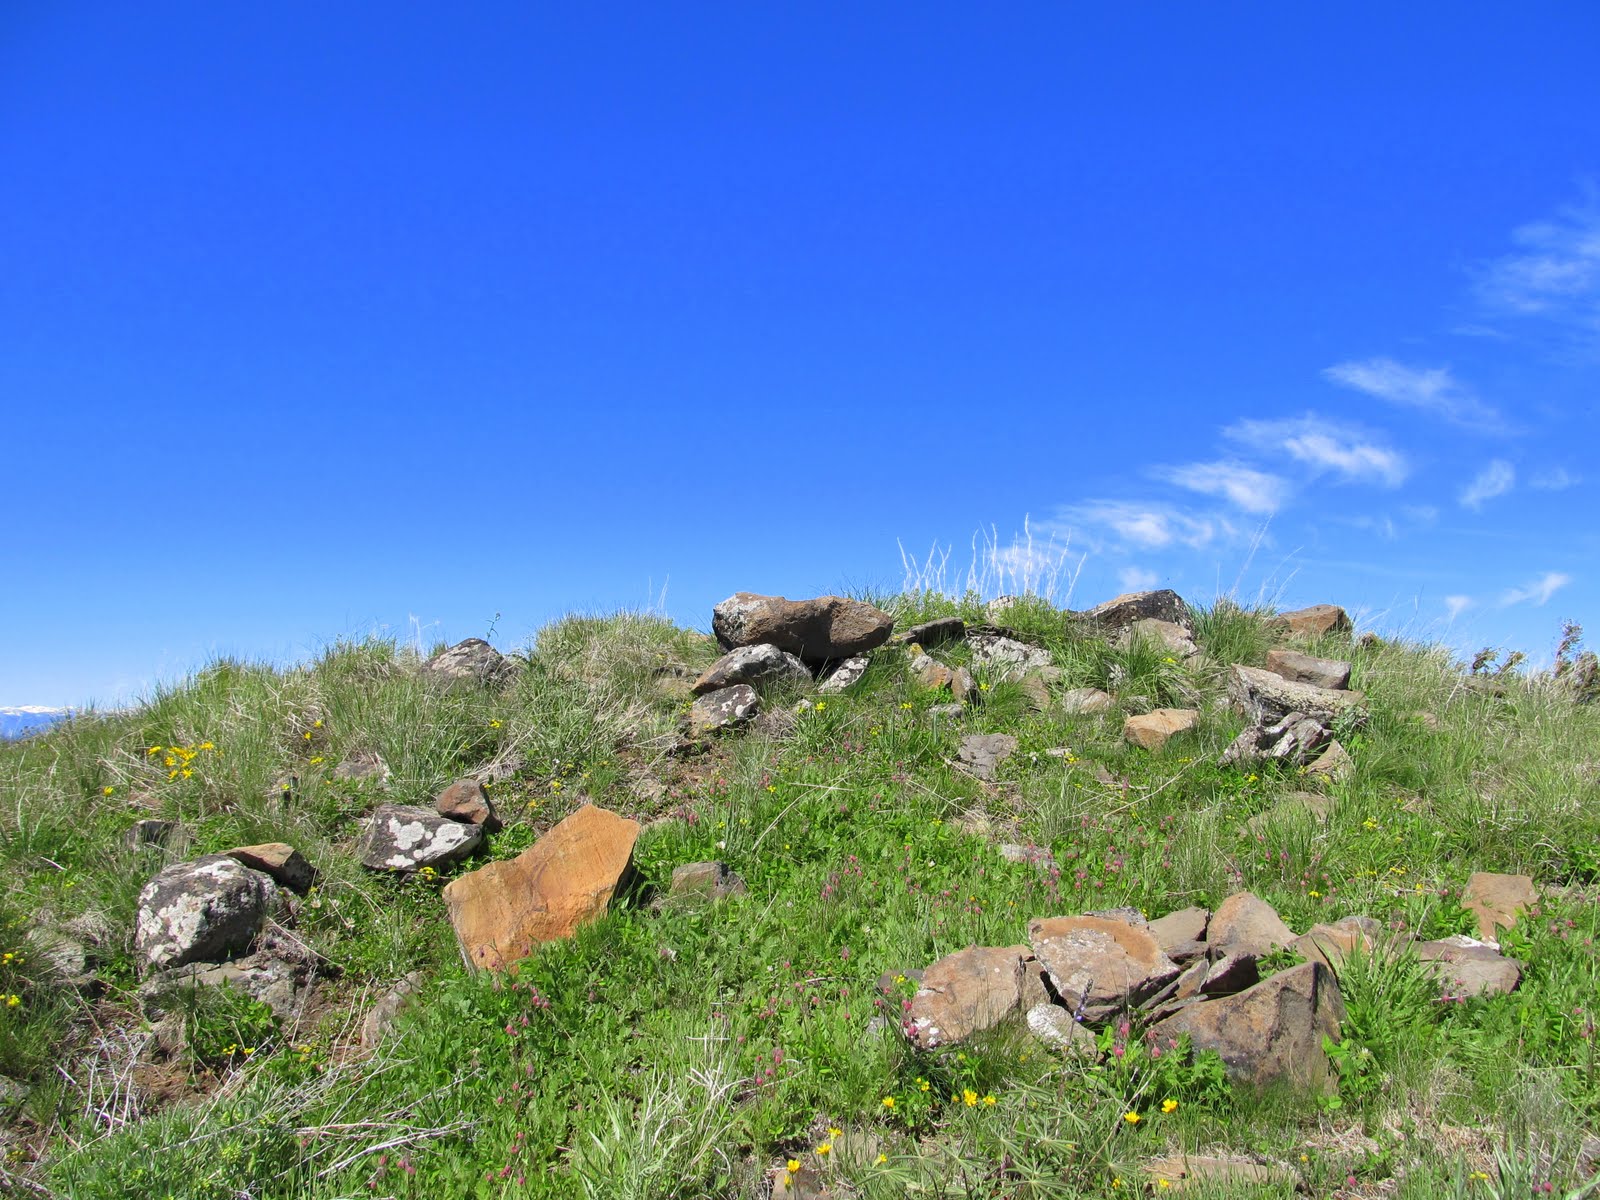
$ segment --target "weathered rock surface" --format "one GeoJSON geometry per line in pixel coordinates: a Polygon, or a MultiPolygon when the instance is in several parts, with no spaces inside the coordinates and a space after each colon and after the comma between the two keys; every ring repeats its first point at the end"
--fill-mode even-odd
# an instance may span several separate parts
{"type": "Polygon", "coordinates": [[[195,962],[151,974],[139,989],[144,1008],[152,1014],[165,1010],[164,998],[175,990],[224,987],[267,1005],[280,1020],[290,1020],[297,1014],[309,973],[308,966],[265,952],[259,952],[221,963],[195,962]]]}
{"type": "Polygon", "coordinates": [[[166,847],[173,841],[179,829],[177,821],[147,818],[135,821],[128,831],[126,837],[128,846],[135,849],[146,846],[166,847]]]}
{"type": "Polygon", "coordinates": [[[949,641],[958,640],[964,637],[966,630],[965,622],[960,617],[948,617],[936,619],[913,626],[896,635],[894,640],[908,644],[913,643],[926,647],[932,647],[949,641]]]}
{"type": "Polygon", "coordinates": [[[373,750],[359,750],[348,755],[332,770],[332,778],[339,780],[385,784],[390,780],[392,773],[382,755],[373,750]]]}
{"type": "Polygon", "coordinates": [[[987,671],[999,681],[1019,678],[1031,671],[1052,667],[1054,662],[1049,651],[1041,647],[1032,646],[1001,634],[986,631],[970,633],[966,639],[972,650],[972,661],[975,666],[987,671]]]}
{"type": "Polygon", "coordinates": [[[690,737],[699,737],[744,724],[760,713],[760,700],[754,689],[747,684],[739,684],[702,695],[693,702],[687,718],[687,727],[690,737]]]}
{"type": "Polygon", "coordinates": [[[954,699],[962,703],[970,702],[975,693],[975,687],[970,673],[963,667],[952,668],[923,653],[914,657],[909,664],[909,670],[920,685],[930,689],[949,688],[954,699]]]}
{"type": "Polygon", "coordinates": [[[766,642],[812,663],[843,659],[862,654],[886,642],[893,628],[892,617],[869,604],[835,595],[797,601],[740,591],[714,607],[713,633],[724,650],[766,642]]]}
{"type": "Polygon", "coordinates": [[[1208,926],[1207,941],[1210,952],[1214,958],[1241,953],[1262,957],[1291,943],[1296,935],[1281,919],[1273,907],[1249,892],[1238,892],[1225,899],[1212,915],[1208,926]]]}
{"type": "Polygon", "coordinates": [[[670,885],[670,895],[682,898],[722,899],[746,894],[747,886],[743,878],[722,861],[706,861],[680,865],[673,870],[670,885]]]}
{"type": "Polygon", "coordinates": [[[989,780],[994,779],[998,765],[1015,752],[1018,744],[1016,737],[1006,734],[984,734],[962,737],[958,750],[958,757],[971,773],[979,778],[989,780]]]}
{"type": "Polygon", "coordinates": [[[445,684],[472,683],[487,686],[502,686],[515,677],[516,665],[482,639],[469,638],[436,654],[423,667],[424,674],[445,684]]]}
{"type": "Polygon", "coordinates": [[[1240,1188],[1255,1189],[1293,1187],[1296,1181],[1294,1173],[1282,1167],[1259,1163],[1236,1157],[1173,1155],[1149,1160],[1142,1168],[1161,1194],[1178,1194],[1195,1189],[1222,1188],[1233,1194],[1240,1188]]]}
{"type": "Polygon", "coordinates": [[[1268,809],[1252,817],[1241,825],[1240,833],[1251,837],[1273,824],[1308,820],[1318,824],[1325,823],[1332,809],[1332,799],[1318,793],[1298,791],[1286,794],[1268,809]]]}
{"type": "Polygon", "coordinates": [[[1090,916],[1035,919],[1028,924],[1029,943],[1035,957],[1041,963],[1057,996],[1070,1013],[1094,1021],[1124,1007],[1138,1006],[1177,978],[1181,970],[1163,951],[1148,930],[1121,919],[1090,916]]]}
{"type": "Polygon", "coordinates": [[[1135,621],[1125,627],[1114,641],[1119,647],[1126,648],[1139,638],[1163,648],[1176,658],[1189,658],[1200,654],[1199,647],[1194,643],[1187,628],[1172,621],[1148,618],[1135,621]]]}
{"type": "Polygon", "coordinates": [[[364,1018],[360,1035],[361,1047],[368,1049],[376,1048],[393,1028],[401,1012],[421,988],[423,980],[422,971],[412,971],[401,979],[375,1002],[364,1018]]]}
{"type": "Polygon", "coordinates": [[[1228,691],[1230,701],[1254,723],[1263,726],[1275,724],[1295,711],[1327,725],[1348,712],[1364,712],[1365,695],[1357,691],[1338,691],[1290,681],[1269,671],[1237,664],[1232,668],[1228,691]]]}
{"type": "Polygon", "coordinates": [[[1458,938],[1416,943],[1415,948],[1419,960],[1425,963],[1439,981],[1444,994],[1450,997],[1470,997],[1492,994],[1507,994],[1518,986],[1522,972],[1520,963],[1502,955],[1491,946],[1475,943],[1470,939],[1458,938]]]}
{"type": "Polygon", "coordinates": [[[1270,621],[1271,626],[1292,636],[1314,638],[1330,633],[1350,634],[1353,627],[1350,619],[1344,608],[1331,604],[1322,604],[1279,614],[1270,621]]]}
{"type": "Polygon", "coordinates": [[[1460,904],[1477,917],[1481,937],[1488,942],[1497,940],[1499,929],[1512,927],[1523,912],[1538,903],[1540,895],[1530,876],[1477,872],[1470,876],[1460,904]]]}
{"type": "Polygon", "coordinates": [[[306,894],[315,882],[316,873],[310,862],[295,848],[287,843],[278,842],[232,848],[222,853],[250,868],[268,875],[280,886],[302,895],[306,894]]]}
{"type": "Polygon", "coordinates": [[[1061,695],[1061,706],[1066,713],[1086,715],[1108,711],[1114,705],[1111,696],[1102,690],[1090,687],[1082,687],[1068,690],[1061,695]]]}
{"type": "Polygon", "coordinates": [[[1345,780],[1353,773],[1356,765],[1337,738],[1328,742],[1319,756],[1306,766],[1307,776],[1315,779],[1345,780]]]}
{"type": "Polygon", "coordinates": [[[212,962],[247,952],[278,901],[277,886],[270,877],[225,855],[209,855],[189,862],[174,864],[162,870],[146,884],[139,896],[134,946],[146,968],[169,968],[195,962],[212,962]]]}
{"type": "Polygon", "coordinates": [[[1165,954],[1180,965],[1206,953],[1205,938],[1211,914],[1205,908],[1192,907],[1172,912],[1148,922],[1147,929],[1165,954]]]}
{"type": "Polygon", "coordinates": [[[1349,662],[1314,657],[1292,650],[1279,648],[1268,652],[1265,669],[1289,681],[1308,684],[1325,689],[1348,690],[1352,666],[1349,662]]]}
{"type": "Polygon", "coordinates": [[[515,859],[493,863],[454,879],[442,892],[465,960],[471,967],[501,970],[528,956],[540,944],[570,936],[577,927],[602,915],[632,874],[632,852],[641,826],[636,822],[588,804],[562,821],[515,859]]]}
{"type": "Polygon", "coordinates": [[[739,647],[724,655],[694,681],[690,688],[693,694],[700,695],[741,684],[747,684],[757,689],[777,685],[801,685],[811,682],[811,673],[800,659],[774,645],[764,643],[739,647]]]}
{"type": "Polygon", "coordinates": [[[1195,729],[1199,721],[1199,714],[1197,710],[1157,708],[1149,713],[1127,717],[1124,722],[1123,735],[1126,740],[1147,750],[1159,750],[1172,736],[1195,729]]]}
{"type": "Polygon", "coordinates": [[[1304,934],[1291,940],[1290,947],[1308,961],[1319,961],[1337,970],[1351,954],[1371,955],[1374,951],[1375,940],[1364,930],[1357,926],[1319,923],[1313,926],[1304,934]]]}
{"type": "Polygon", "coordinates": [[[972,946],[935,962],[927,968],[905,1018],[904,1033],[920,1048],[927,1049],[961,1042],[973,1034],[995,1026],[1017,1011],[1020,1000],[1025,950],[1021,947],[996,948],[972,946]]]}
{"type": "Polygon", "coordinates": [[[366,822],[357,844],[357,850],[363,865],[373,870],[412,871],[427,867],[437,868],[465,859],[482,843],[483,833],[481,826],[460,823],[425,808],[385,804],[378,807],[366,822]]]}
{"type": "Polygon", "coordinates": [[[1337,1039],[1345,1008],[1332,972],[1320,962],[1310,962],[1282,971],[1239,994],[1195,1004],[1151,1026],[1156,1044],[1168,1049],[1182,1033],[1188,1033],[1196,1051],[1214,1050],[1221,1056],[1231,1080],[1259,1087],[1281,1084],[1330,1092],[1337,1082],[1323,1047],[1323,1038],[1337,1039]]]}
{"type": "Polygon", "coordinates": [[[1083,615],[1108,630],[1119,630],[1142,620],[1157,620],[1171,623],[1187,629],[1192,629],[1192,616],[1187,605],[1177,593],[1169,589],[1125,593],[1086,611],[1083,615]]]}
{"type": "Polygon", "coordinates": [[[435,798],[435,811],[441,816],[457,822],[481,826],[485,833],[492,833],[501,829],[501,822],[483,784],[475,779],[465,778],[456,781],[445,788],[435,798]]]}
{"type": "Polygon", "coordinates": [[[1331,733],[1321,721],[1299,712],[1292,712],[1271,725],[1255,725],[1243,730],[1224,751],[1219,760],[1222,764],[1247,764],[1263,760],[1275,760],[1301,766],[1315,760],[1332,740],[1331,733]]]}
{"type": "Polygon", "coordinates": [[[1095,1058],[1099,1056],[1098,1043],[1094,1034],[1074,1019],[1064,1008],[1052,1003],[1040,1003],[1026,1009],[1026,1023],[1031,1033],[1043,1044],[1050,1048],[1069,1055],[1095,1058]]]}
{"type": "Polygon", "coordinates": [[[831,671],[818,687],[819,692],[825,694],[834,694],[841,693],[859,681],[865,674],[870,662],[866,655],[857,655],[846,659],[831,671]]]}

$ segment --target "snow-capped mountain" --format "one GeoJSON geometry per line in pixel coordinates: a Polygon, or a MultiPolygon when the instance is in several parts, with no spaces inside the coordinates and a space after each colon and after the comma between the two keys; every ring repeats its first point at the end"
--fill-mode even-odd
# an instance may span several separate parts
{"type": "Polygon", "coordinates": [[[40,730],[71,715],[73,709],[36,706],[16,706],[12,707],[0,707],[0,739],[15,739],[40,730]]]}

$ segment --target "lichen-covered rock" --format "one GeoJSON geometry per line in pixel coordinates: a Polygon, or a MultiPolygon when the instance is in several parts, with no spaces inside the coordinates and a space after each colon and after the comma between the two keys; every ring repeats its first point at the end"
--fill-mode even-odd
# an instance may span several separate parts
{"type": "Polygon", "coordinates": [[[764,643],[739,647],[725,654],[695,680],[691,687],[692,694],[700,695],[741,684],[747,684],[757,688],[778,685],[799,685],[811,683],[812,675],[800,659],[776,646],[764,643]]]}
{"type": "Polygon", "coordinates": [[[1066,713],[1077,715],[1088,715],[1108,711],[1113,705],[1112,697],[1103,690],[1091,687],[1079,687],[1064,692],[1061,697],[1061,706],[1066,713]]]}
{"type": "Polygon", "coordinates": [[[168,968],[194,962],[213,962],[248,951],[261,928],[279,902],[277,886],[269,876],[225,855],[211,855],[165,868],[147,883],[139,895],[134,947],[147,969],[168,968]]]}
{"type": "Polygon", "coordinates": [[[1158,620],[1172,623],[1186,629],[1192,629],[1193,621],[1188,605],[1177,593],[1169,589],[1125,593],[1086,611],[1083,616],[1107,630],[1119,630],[1142,620],[1158,620]]]}
{"type": "Polygon", "coordinates": [[[426,867],[437,868],[465,859],[482,843],[482,826],[458,822],[421,807],[382,805],[368,819],[357,845],[362,864],[370,869],[389,871],[414,871],[426,867]]]}
{"type": "Polygon", "coordinates": [[[1004,680],[1019,678],[1030,672],[1053,667],[1053,657],[1047,649],[1030,645],[998,633],[983,631],[969,634],[966,641],[971,648],[973,665],[984,670],[997,679],[1004,680]]]}
{"type": "Polygon", "coordinates": [[[502,686],[515,677],[516,665],[482,639],[469,638],[440,652],[424,664],[423,671],[425,675],[445,684],[472,683],[492,687],[502,686]]]}
{"type": "Polygon", "coordinates": [[[1365,715],[1365,696],[1362,692],[1334,690],[1291,681],[1269,671],[1237,664],[1232,668],[1228,692],[1229,700],[1256,725],[1273,725],[1295,711],[1328,725],[1348,713],[1365,715]]]}
{"type": "Polygon", "coordinates": [[[739,684],[702,695],[693,702],[686,723],[690,737],[702,737],[720,730],[737,727],[753,719],[760,711],[760,700],[754,689],[747,684],[739,684]]]}
{"type": "Polygon", "coordinates": [[[835,596],[826,596],[797,601],[741,591],[715,606],[713,613],[713,633],[724,650],[767,642],[810,663],[834,661],[862,654],[886,642],[893,628],[893,618],[866,602],[835,596]]]}
{"type": "Polygon", "coordinates": [[[863,677],[871,660],[865,655],[857,655],[849,658],[838,664],[819,685],[818,691],[823,694],[835,694],[840,693],[851,687],[863,677]]]}

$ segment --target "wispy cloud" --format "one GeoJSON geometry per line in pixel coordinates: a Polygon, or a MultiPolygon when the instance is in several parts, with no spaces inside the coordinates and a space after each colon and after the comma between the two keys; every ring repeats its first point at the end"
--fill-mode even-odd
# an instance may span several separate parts
{"type": "Polygon", "coordinates": [[[1512,314],[1577,317],[1590,321],[1600,318],[1600,209],[1592,207],[1562,211],[1555,219],[1526,224],[1512,233],[1519,250],[1486,264],[1477,282],[1479,296],[1492,307],[1512,314]]]}
{"type": "Polygon", "coordinates": [[[1124,592],[1132,592],[1152,589],[1159,580],[1159,576],[1153,571],[1134,566],[1130,566],[1121,569],[1118,573],[1119,585],[1124,592]]]}
{"type": "Polygon", "coordinates": [[[1304,417],[1273,420],[1242,420],[1224,429],[1224,436],[1264,452],[1284,453],[1318,473],[1331,472],[1344,481],[1377,483],[1390,487],[1398,486],[1409,474],[1409,466],[1401,454],[1360,431],[1307,413],[1304,417]]]}
{"type": "Polygon", "coordinates": [[[1477,511],[1487,501],[1509,492],[1515,484],[1515,469],[1508,461],[1495,459],[1482,469],[1460,494],[1459,501],[1463,506],[1477,511]]]}
{"type": "Polygon", "coordinates": [[[1538,490],[1553,491],[1561,491],[1577,485],[1582,482],[1582,478],[1558,467],[1537,472],[1529,480],[1529,486],[1538,490]]]}
{"type": "Polygon", "coordinates": [[[1449,367],[1420,368],[1408,366],[1385,356],[1365,360],[1340,363],[1325,369],[1322,374],[1332,382],[1367,394],[1395,405],[1430,413],[1459,426],[1482,431],[1500,430],[1502,423],[1499,413],[1453,377],[1449,367]]]}
{"type": "Polygon", "coordinates": [[[1444,598],[1444,602],[1448,620],[1453,622],[1461,613],[1472,606],[1474,602],[1470,596],[1462,595],[1449,595],[1444,598]]]}
{"type": "Polygon", "coordinates": [[[1556,572],[1548,572],[1539,579],[1521,588],[1510,589],[1502,595],[1500,602],[1503,607],[1530,602],[1537,606],[1542,606],[1547,603],[1556,591],[1572,582],[1572,577],[1566,573],[1556,572]]]}
{"type": "Polygon", "coordinates": [[[1212,462],[1160,468],[1155,471],[1156,476],[1181,487],[1207,495],[1221,496],[1245,512],[1257,514],[1270,514],[1277,511],[1289,494],[1289,482],[1281,477],[1234,462],[1212,462]]]}
{"type": "Polygon", "coordinates": [[[1239,531],[1230,521],[1217,515],[1182,512],[1172,506],[1154,502],[1095,500],[1061,509],[1057,522],[1068,529],[1098,530],[1118,538],[1125,544],[1145,549],[1159,549],[1179,545],[1199,550],[1217,541],[1235,538],[1239,531]]]}

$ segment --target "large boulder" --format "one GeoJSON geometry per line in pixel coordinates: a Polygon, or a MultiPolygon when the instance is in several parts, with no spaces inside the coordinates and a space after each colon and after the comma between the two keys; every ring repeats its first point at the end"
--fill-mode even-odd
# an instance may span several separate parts
{"type": "Polygon", "coordinates": [[[192,861],[170,865],[150,880],[140,892],[134,945],[146,969],[171,968],[194,962],[212,962],[248,952],[262,926],[280,902],[277,886],[267,874],[253,869],[226,855],[209,855],[192,861]]]}
{"type": "Polygon", "coordinates": [[[1329,725],[1347,713],[1365,714],[1365,695],[1358,691],[1335,690],[1288,680],[1270,671],[1237,664],[1232,667],[1228,691],[1230,701],[1255,724],[1265,726],[1275,724],[1292,713],[1298,713],[1329,725]]]}
{"type": "Polygon", "coordinates": [[[693,694],[700,695],[740,684],[761,688],[771,685],[799,685],[811,682],[811,673],[798,658],[774,645],[764,643],[737,648],[722,656],[694,681],[690,688],[693,694]]]}
{"type": "Polygon", "coordinates": [[[1143,620],[1155,620],[1169,622],[1187,630],[1193,627],[1192,615],[1186,602],[1175,592],[1169,589],[1125,593],[1086,611],[1083,615],[1105,629],[1111,631],[1120,630],[1143,620]]]}
{"type": "Polygon", "coordinates": [[[1123,918],[1087,916],[1034,919],[1028,925],[1029,946],[1043,967],[1057,997],[1070,1012],[1091,1021],[1102,1019],[1123,1007],[1134,1007],[1153,997],[1178,976],[1181,968],[1164,953],[1151,931],[1123,918]]]}
{"type": "Polygon", "coordinates": [[[425,867],[438,868],[464,859],[477,849],[483,838],[483,827],[453,820],[425,808],[385,804],[378,807],[367,820],[357,843],[357,850],[362,864],[370,869],[388,871],[415,871],[425,867]]]}
{"type": "Polygon", "coordinates": [[[1268,652],[1265,669],[1287,680],[1334,690],[1348,690],[1352,667],[1350,662],[1316,657],[1292,650],[1279,648],[1268,652]]]}
{"type": "Polygon", "coordinates": [[[1195,1051],[1217,1051],[1232,1081],[1260,1087],[1284,1085],[1331,1093],[1337,1081],[1322,1043],[1325,1037],[1336,1041],[1346,1013],[1334,974],[1321,962],[1309,962],[1280,972],[1238,994],[1191,1005],[1152,1026],[1149,1032],[1157,1046],[1167,1050],[1186,1032],[1195,1051]]]}
{"type": "Polygon", "coordinates": [[[579,926],[603,915],[618,891],[625,887],[633,871],[633,851],[640,823],[587,804],[557,825],[515,859],[496,862],[456,878],[442,890],[464,959],[470,967],[501,970],[528,956],[540,944],[569,937],[579,926]]]}
{"type": "Polygon", "coordinates": [[[713,632],[724,651],[767,642],[808,662],[824,662],[844,659],[866,652],[886,642],[893,628],[893,618],[866,602],[831,595],[797,601],[740,591],[714,607],[713,632]]]}
{"type": "Polygon", "coordinates": [[[922,1049],[929,1049],[958,1042],[998,1024],[1018,1010],[1022,992],[1024,947],[993,948],[972,946],[935,962],[927,968],[905,1016],[903,1028],[907,1037],[922,1049]]]}
{"type": "Polygon", "coordinates": [[[509,682],[515,675],[515,664],[482,639],[469,638],[436,654],[423,665],[423,674],[444,684],[473,683],[488,686],[500,686],[509,682]]]}
{"type": "Polygon", "coordinates": [[[752,720],[760,711],[760,700],[755,690],[747,684],[738,684],[701,695],[692,704],[686,720],[687,729],[690,737],[703,737],[721,730],[740,726],[752,720]]]}
{"type": "Polygon", "coordinates": [[[1195,729],[1199,721],[1198,710],[1158,708],[1148,713],[1130,716],[1125,719],[1123,732],[1125,740],[1144,749],[1153,751],[1158,750],[1174,735],[1195,729]]]}
{"type": "Polygon", "coordinates": [[[1340,606],[1329,604],[1321,604],[1280,614],[1270,620],[1269,627],[1296,637],[1315,638],[1331,633],[1348,635],[1352,630],[1352,622],[1345,610],[1340,606]]]}

